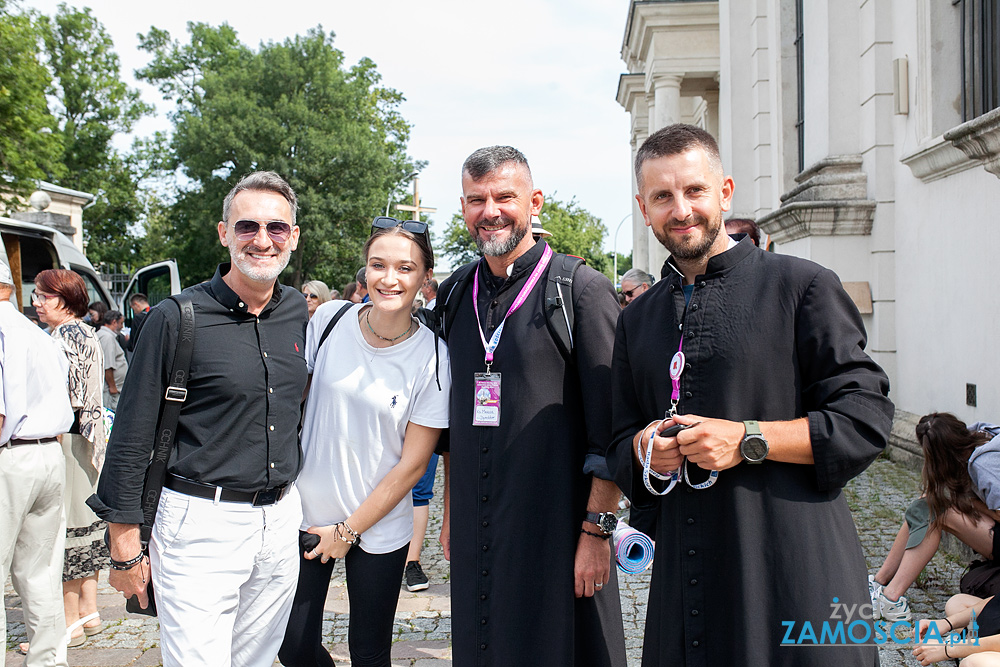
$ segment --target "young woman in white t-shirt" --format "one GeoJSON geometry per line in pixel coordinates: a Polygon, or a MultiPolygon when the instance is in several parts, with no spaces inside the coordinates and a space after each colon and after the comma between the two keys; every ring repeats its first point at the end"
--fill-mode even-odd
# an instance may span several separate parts
{"type": "Polygon", "coordinates": [[[306,359],[312,376],[302,428],[303,469],[296,483],[302,499],[304,520],[301,531],[319,536],[319,544],[301,558],[299,582],[279,660],[287,667],[335,665],[322,643],[323,608],[335,559],[344,557],[350,606],[349,648],[353,667],[389,666],[394,615],[407,551],[413,533],[411,490],[424,472],[442,429],[447,427],[450,375],[447,348],[411,315],[411,307],[421,285],[433,272],[433,255],[423,223],[380,217],[373,222],[372,234],[364,248],[370,304],[355,304],[345,313],[320,347],[319,340],[330,321],[349,302],[332,300],[318,307],[307,328],[306,359]]]}

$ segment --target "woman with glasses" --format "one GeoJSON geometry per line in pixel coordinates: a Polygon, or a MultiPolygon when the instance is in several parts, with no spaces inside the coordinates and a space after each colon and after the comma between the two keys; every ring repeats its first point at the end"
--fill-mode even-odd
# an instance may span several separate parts
{"type": "Polygon", "coordinates": [[[387,667],[390,663],[393,622],[406,555],[413,531],[413,512],[410,491],[424,473],[442,428],[447,427],[450,377],[447,349],[409,313],[422,284],[431,275],[434,259],[424,223],[376,217],[364,251],[370,304],[332,301],[318,308],[307,329],[306,360],[312,376],[302,428],[303,469],[296,483],[303,501],[303,549],[298,586],[279,659],[288,667],[335,665],[322,643],[323,608],[335,559],[344,558],[350,602],[349,648],[353,667],[387,667]],[[320,340],[332,319],[347,308],[324,341],[320,340]]]}
{"type": "Polygon", "coordinates": [[[306,282],[302,286],[302,295],[306,298],[309,316],[310,320],[315,313],[318,306],[331,300],[331,292],[327,285],[322,281],[314,280],[306,282]]]}
{"type": "Polygon", "coordinates": [[[79,646],[90,636],[104,629],[97,612],[97,593],[98,571],[110,566],[110,555],[104,542],[105,525],[86,504],[86,499],[94,493],[105,456],[106,440],[102,403],[104,367],[102,350],[94,329],[84,324],[82,318],[88,314],[88,294],[83,279],[72,270],[44,270],[36,276],[32,302],[39,320],[51,327],[51,334],[60,344],[69,360],[68,388],[76,419],[70,433],[62,437],[61,442],[66,461],[65,503],[67,524],[63,585],[66,627],[74,626],[68,646],[79,646]],[[81,626],[78,621],[90,616],[94,617],[81,626]]]}

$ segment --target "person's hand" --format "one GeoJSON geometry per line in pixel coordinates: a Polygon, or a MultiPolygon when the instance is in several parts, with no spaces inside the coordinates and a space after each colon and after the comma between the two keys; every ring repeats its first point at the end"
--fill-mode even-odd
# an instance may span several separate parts
{"type": "MultiPolygon", "coordinates": [[[[574,567],[575,585],[575,597],[591,597],[602,588],[608,582],[610,575],[610,539],[606,540],[580,533],[576,550],[574,567]]],[[[591,528],[591,524],[587,524],[590,532],[599,532],[595,526],[591,528]]]]}
{"type": "Polygon", "coordinates": [[[147,584],[151,575],[149,557],[144,557],[139,563],[127,570],[110,569],[108,580],[111,586],[122,593],[125,598],[129,599],[134,595],[138,597],[140,607],[144,609],[148,607],[147,584]]]}
{"type": "Polygon", "coordinates": [[[743,461],[739,448],[741,442],[745,434],[745,425],[741,422],[706,418],[695,415],[676,415],[672,421],[691,426],[678,433],[675,439],[678,445],[679,454],[687,458],[688,462],[695,464],[705,470],[724,470],[735,466],[743,461]]]}
{"type": "MultiPolygon", "coordinates": [[[[665,475],[679,468],[683,458],[679,451],[676,437],[663,437],[657,434],[653,439],[653,450],[650,460],[650,468],[661,475],[665,475]]],[[[633,439],[633,449],[641,466],[645,463],[646,448],[649,444],[649,439],[652,433],[660,433],[675,424],[675,420],[656,420],[635,435],[633,439]]]]}
{"type": "Polygon", "coordinates": [[[329,525],[320,527],[310,527],[306,532],[318,535],[320,536],[320,543],[311,551],[304,553],[304,557],[308,560],[320,558],[322,563],[326,563],[331,559],[343,558],[353,545],[340,539],[336,533],[336,525],[329,525]]]}
{"type": "Polygon", "coordinates": [[[439,538],[439,541],[442,547],[444,556],[446,560],[450,561],[450,527],[448,518],[444,518],[439,538]]]}
{"type": "MultiPolygon", "coordinates": [[[[917,627],[917,634],[915,641],[919,643],[926,640],[929,630],[932,625],[937,629],[937,637],[943,640],[953,631],[950,627],[950,623],[946,620],[942,619],[937,620],[931,619],[919,619],[917,627]]],[[[936,637],[934,641],[938,641],[936,637]]]]}
{"type": "Polygon", "coordinates": [[[948,645],[944,644],[931,643],[933,644],[919,644],[912,652],[913,656],[924,666],[937,662],[951,659],[944,653],[948,645]]]}

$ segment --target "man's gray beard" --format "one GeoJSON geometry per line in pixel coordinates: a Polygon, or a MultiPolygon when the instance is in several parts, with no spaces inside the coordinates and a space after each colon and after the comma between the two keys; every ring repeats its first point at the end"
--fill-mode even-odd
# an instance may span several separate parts
{"type": "Polygon", "coordinates": [[[523,228],[518,228],[515,223],[511,223],[511,232],[506,241],[500,241],[494,237],[487,240],[483,241],[478,234],[474,238],[475,242],[479,250],[483,255],[496,257],[503,256],[510,253],[515,250],[526,235],[528,231],[527,227],[523,228]]]}
{"type": "MultiPolygon", "coordinates": [[[[690,246],[679,244],[672,247],[669,236],[665,233],[662,237],[657,229],[653,228],[654,235],[657,239],[670,253],[674,258],[682,260],[693,260],[700,259],[706,256],[714,243],[723,226],[720,213],[718,221],[719,224],[713,227],[705,225],[706,233],[703,240],[696,245],[690,246]]],[[[701,223],[702,219],[697,222],[701,223]]]]}
{"type": "Polygon", "coordinates": [[[252,260],[246,260],[244,254],[248,252],[248,247],[240,251],[231,250],[230,254],[233,265],[248,278],[257,282],[271,282],[277,279],[280,274],[288,265],[290,258],[290,249],[286,247],[278,256],[279,263],[275,269],[268,271],[261,271],[252,260]]]}

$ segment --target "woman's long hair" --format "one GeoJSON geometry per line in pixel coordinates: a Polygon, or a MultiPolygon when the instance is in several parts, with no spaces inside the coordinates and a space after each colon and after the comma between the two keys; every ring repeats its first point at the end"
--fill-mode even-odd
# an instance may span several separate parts
{"type": "Polygon", "coordinates": [[[968,461],[974,449],[988,441],[991,437],[983,432],[971,432],[967,429],[966,424],[950,413],[932,413],[921,417],[916,428],[916,434],[924,454],[924,463],[922,471],[922,487],[936,528],[942,528],[946,511],[952,507],[975,521],[982,516],[982,506],[973,488],[968,471],[968,461]]]}

